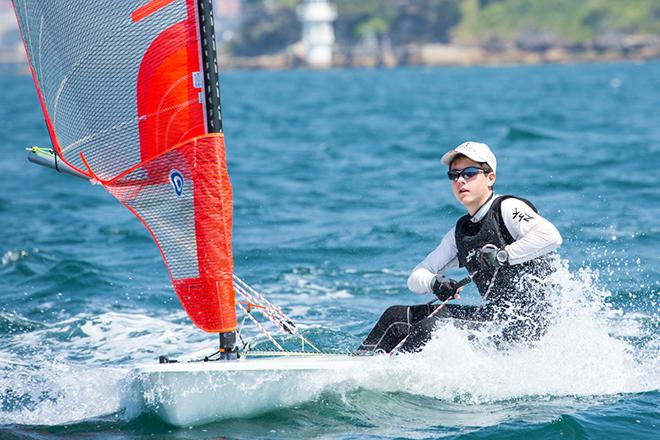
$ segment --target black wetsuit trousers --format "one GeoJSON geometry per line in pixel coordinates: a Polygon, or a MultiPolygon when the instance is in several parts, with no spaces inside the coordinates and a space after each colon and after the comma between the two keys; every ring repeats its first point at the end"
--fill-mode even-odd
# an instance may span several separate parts
{"type": "Polygon", "coordinates": [[[546,324],[547,305],[543,300],[514,305],[501,302],[492,302],[482,307],[447,304],[433,317],[428,317],[440,304],[426,304],[407,306],[398,305],[389,307],[381,316],[378,322],[357,350],[355,354],[368,354],[378,352],[389,352],[407,337],[399,351],[410,352],[419,351],[430,339],[439,320],[449,318],[460,320],[466,327],[476,329],[484,322],[496,320],[502,323],[503,327],[499,336],[493,336],[493,342],[497,345],[504,343],[527,341],[538,339],[545,332],[546,324]]]}
{"type": "Polygon", "coordinates": [[[439,319],[446,318],[452,318],[475,321],[485,321],[491,319],[476,306],[446,305],[433,317],[428,317],[440,304],[421,304],[423,305],[404,306],[398,305],[389,307],[381,316],[378,322],[357,350],[356,354],[367,354],[381,352],[388,353],[407,337],[406,341],[398,350],[406,352],[414,352],[420,350],[430,339],[439,319]]]}

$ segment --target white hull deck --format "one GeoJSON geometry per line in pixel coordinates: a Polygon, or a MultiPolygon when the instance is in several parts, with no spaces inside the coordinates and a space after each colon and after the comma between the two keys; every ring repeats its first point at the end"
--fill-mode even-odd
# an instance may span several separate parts
{"type": "Polygon", "coordinates": [[[326,388],[350,377],[346,370],[362,368],[369,358],[343,355],[320,355],[316,356],[304,356],[248,358],[231,361],[220,361],[185,363],[170,363],[139,366],[135,371],[145,406],[169,424],[180,427],[196,426],[234,417],[249,417],[281,407],[293,405],[312,399],[326,388]]]}

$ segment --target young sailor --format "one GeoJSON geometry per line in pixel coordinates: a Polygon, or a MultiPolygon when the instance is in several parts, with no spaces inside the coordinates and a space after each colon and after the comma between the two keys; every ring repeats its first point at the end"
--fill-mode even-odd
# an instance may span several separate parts
{"type": "Polygon", "coordinates": [[[497,160],[486,143],[466,142],[443,155],[442,163],[449,166],[448,176],[454,196],[468,211],[444,237],[436,249],[414,268],[408,279],[408,288],[417,294],[433,293],[443,303],[442,308],[432,303],[410,306],[392,306],[385,311],[374,328],[358,349],[357,353],[389,352],[395,348],[401,351],[417,351],[427,343],[439,319],[449,317],[469,321],[496,321],[502,323],[502,332],[497,341],[520,341],[540,337],[544,328],[544,317],[547,306],[544,297],[545,278],[553,271],[553,251],[561,245],[562,239],[554,225],[540,215],[532,203],[520,197],[496,195],[493,190],[496,179],[497,160]],[[453,280],[444,277],[443,272],[456,267],[465,267],[481,293],[483,305],[476,307],[445,303],[451,299],[459,299],[460,286],[453,280]]]}

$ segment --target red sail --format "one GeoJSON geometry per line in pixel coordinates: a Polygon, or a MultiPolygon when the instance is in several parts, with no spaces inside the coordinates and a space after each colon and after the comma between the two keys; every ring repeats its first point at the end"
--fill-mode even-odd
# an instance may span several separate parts
{"type": "Polygon", "coordinates": [[[153,236],[162,253],[180,301],[194,323],[207,332],[228,332],[237,328],[232,280],[233,266],[231,247],[232,193],[226,166],[224,136],[208,126],[214,124],[206,118],[216,110],[210,108],[208,91],[217,87],[203,54],[208,54],[208,41],[204,41],[200,8],[211,6],[209,0],[101,0],[93,2],[86,0],[14,0],[14,6],[54,147],[67,163],[98,180],[144,223],[153,236]]]}

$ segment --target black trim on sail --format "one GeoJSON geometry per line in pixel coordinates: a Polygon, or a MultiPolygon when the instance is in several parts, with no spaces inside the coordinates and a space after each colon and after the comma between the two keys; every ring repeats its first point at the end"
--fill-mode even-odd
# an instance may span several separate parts
{"type": "Polygon", "coordinates": [[[213,13],[213,4],[212,0],[197,0],[199,17],[200,31],[202,46],[202,59],[204,71],[205,93],[208,133],[219,133],[223,132],[222,123],[219,77],[213,13]]]}
{"type": "MultiPolygon", "coordinates": [[[[218,64],[213,12],[213,0],[197,0],[202,48],[201,52],[204,74],[207,127],[209,133],[219,133],[223,132],[222,121],[218,64]]],[[[238,355],[236,344],[236,332],[219,333],[219,360],[226,360],[236,359],[238,355]]]]}

